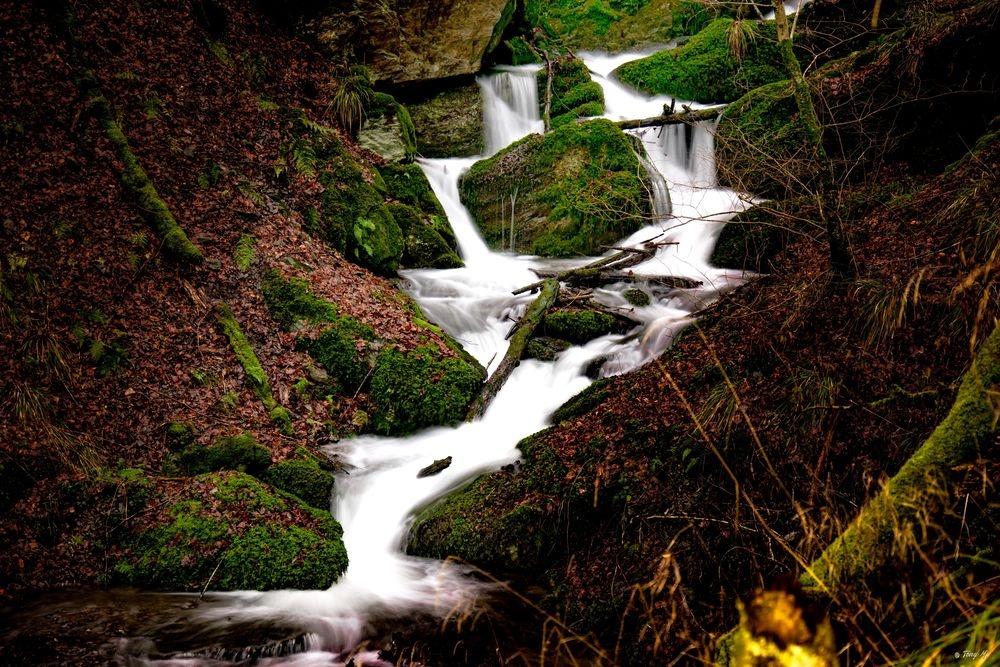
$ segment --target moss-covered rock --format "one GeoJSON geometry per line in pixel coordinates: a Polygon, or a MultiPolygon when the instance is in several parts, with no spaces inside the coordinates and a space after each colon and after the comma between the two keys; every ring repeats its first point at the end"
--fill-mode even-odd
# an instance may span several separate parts
{"type": "Polygon", "coordinates": [[[651,297],[646,291],[636,288],[632,288],[625,291],[623,295],[627,302],[631,305],[637,307],[643,307],[648,306],[651,302],[651,297]]]}
{"type": "Polygon", "coordinates": [[[319,460],[308,452],[300,451],[300,457],[273,464],[267,471],[265,480],[277,488],[296,496],[309,505],[322,510],[329,510],[334,482],[332,475],[322,467],[319,460]]]}
{"type": "MultiPolygon", "coordinates": [[[[599,84],[593,81],[584,62],[572,56],[568,56],[552,61],[552,95],[550,113],[550,127],[558,127],[582,117],[597,116],[604,113],[604,99],[603,90],[599,84]]],[[[548,85],[548,68],[542,68],[537,75],[540,103],[543,113],[548,85]]]]}
{"type": "Polygon", "coordinates": [[[334,583],[347,567],[347,555],[341,539],[342,529],[332,516],[304,505],[297,498],[273,489],[247,474],[236,472],[204,474],[170,490],[170,502],[154,513],[149,513],[124,539],[112,568],[111,579],[116,582],[172,590],[197,590],[206,587],[217,590],[324,589],[334,583]]]}
{"type": "Polygon", "coordinates": [[[581,344],[598,337],[611,333],[615,330],[617,322],[613,316],[607,313],[590,310],[580,310],[566,309],[547,313],[542,322],[542,329],[547,335],[574,343],[581,344]]]}
{"type": "Polygon", "coordinates": [[[600,378],[579,393],[568,400],[553,413],[552,421],[557,424],[584,414],[603,402],[611,393],[609,386],[612,380],[608,378],[600,378]]]}
{"type": "Polygon", "coordinates": [[[311,292],[308,281],[303,278],[294,277],[286,280],[279,271],[271,269],[265,273],[261,287],[265,302],[271,315],[287,330],[294,329],[298,322],[303,321],[313,324],[334,321],[339,316],[336,304],[317,297],[311,292]]]}
{"type": "Polygon", "coordinates": [[[407,352],[391,347],[383,348],[376,360],[376,367],[371,380],[371,395],[377,407],[372,417],[373,429],[379,433],[397,435],[406,434],[428,426],[457,423],[464,417],[466,409],[485,378],[482,369],[464,360],[443,355],[435,346],[429,344],[407,352]]]}
{"type": "Polygon", "coordinates": [[[336,318],[316,339],[301,339],[300,343],[321,366],[326,369],[342,391],[352,393],[361,388],[370,372],[370,363],[362,353],[367,343],[374,339],[374,331],[366,325],[348,316],[336,318]]]}
{"type": "Polygon", "coordinates": [[[423,171],[417,165],[388,165],[380,169],[388,195],[400,202],[387,205],[403,234],[404,240],[404,251],[399,265],[405,268],[452,268],[464,266],[457,252],[457,243],[443,208],[433,191],[423,171]]]}
{"type": "Polygon", "coordinates": [[[462,198],[488,243],[493,247],[550,256],[589,255],[636,230],[649,218],[648,182],[628,136],[609,120],[595,120],[565,126],[545,135],[530,135],[488,159],[477,162],[463,178],[460,186],[462,198]],[[513,244],[511,240],[511,198],[514,202],[513,244]]]}
{"type": "Polygon", "coordinates": [[[425,216],[416,208],[403,204],[390,204],[388,208],[403,233],[404,241],[404,252],[400,262],[401,268],[453,268],[465,266],[461,259],[442,233],[446,227],[449,232],[451,228],[444,219],[437,216],[425,216]]]}
{"type": "Polygon", "coordinates": [[[731,53],[728,35],[734,19],[722,18],[713,22],[682,46],[675,49],[662,51],[642,59],[626,63],[615,70],[615,74],[623,81],[644,92],[660,94],[671,94],[680,98],[703,102],[729,102],[737,99],[749,90],[786,78],[776,43],[776,34],[773,22],[755,26],[756,36],[747,43],[746,53],[738,61],[731,53]]]}
{"type": "Polygon", "coordinates": [[[267,448],[257,442],[252,434],[244,433],[238,436],[218,438],[211,446],[207,447],[194,443],[189,444],[178,456],[178,464],[182,471],[188,474],[197,474],[225,470],[240,471],[259,477],[271,464],[271,455],[267,448]]]}
{"type": "Polygon", "coordinates": [[[171,451],[178,452],[193,444],[195,440],[195,434],[194,429],[189,423],[178,421],[174,421],[168,423],[165,429],[165,434],[168,446],[171,451]]]}
{"type": "Polygon", "coordinates": [[[483,110],[481,91],[475,83],[438,93],[427,99],[409,101],[407,105],[415,127],[418,153],[424,157],[439,158],[479,155],[485,152],[485,145],[482,114],[483,110]]]}
{"type": "Polygon", "coordinates": [[[738,190],[766,195],[783,192],[788,181],[807,177],[809,169],[815,167],[808,158],[808,140],[801,125],[796,121],[797,109],[790,81],[778,81],[753,90],[728,106],[721,115],[716,134],[717,156],[720,182],[738,190]]]}
{"type": "Polygon", "coordinates": [[[358,142],[364,147],[392,162],[412,161],[417,151],[415,129],[408,110],[391,96],[385,93],[376,93],[373,103],[367,111],[367,117],[358,137],[358,142]]]}
{"type": "Polygon", "coordinates": [[[524,358],[536,359],[540,361],[554,361],[561,352],[571,347],[571,343],[567,341],[545,336],[534,338],[529,341],[525,349],[524,358]]]}

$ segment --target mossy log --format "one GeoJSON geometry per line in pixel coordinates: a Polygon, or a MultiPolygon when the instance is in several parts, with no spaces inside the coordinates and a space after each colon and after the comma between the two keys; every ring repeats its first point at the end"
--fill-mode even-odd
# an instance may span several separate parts
{"type": "Polygon", "coordinates": [[[687,106],[683,112],[674,112],[664,104],[664,111],[663,115],[642,119],[617,121],[617,125],[623,130],[633,129],[683,123],[690,124],[702,121],[715,119],[721,115],[725,107],[720,106],[704,109],[691,109],[687,106]]]}
{"type": "Polygon", "coordinates": [[[1000,324],[981,345],[970,369],[966,372],[950,412],[929,437],[848,527],[820,556],[803,575],[801,581],[806,590],[824,597],[834,595],[841,583],[861,580],[885,565],[889,558],[899,556],[897,535],[909,530],[919,535],[921,515],[926,522],[928,509],[932,510],[941,494],[950,493],[950,473],[955,467],[983,458],[994,458],[997,453],[998,410],[997,393],[1000,386],[1000,324]]]}
{"type": "Polygon", "coordinates": [[[581,267],[560,272],[534,271],[542,280],[516,289],[512,293],[516,295],[540,288],[549,278],[578,287],[591,287],[613,282],[653,282],[671,288],[692,288],[700,286],[702,282],[690,278],[674,276],[664,276],[654,277],[634,275],[623,270],[649,260],[653,255],[653,251],[645,249],[626,249],[581,267]]]}
{"type": "Polygon", "coordinates": [[[518,365],[531,336],[547,311],[555,302],[559,293],[559,281],[552,279],[546,279],[540,285],[540,293],[517,323],[513,334],[509,336],[510,342],[507,352],[497,369],[484,385],[476,399],[472,402],[465,420],[470,421],[482,416],[509,376],[518,365]]]}

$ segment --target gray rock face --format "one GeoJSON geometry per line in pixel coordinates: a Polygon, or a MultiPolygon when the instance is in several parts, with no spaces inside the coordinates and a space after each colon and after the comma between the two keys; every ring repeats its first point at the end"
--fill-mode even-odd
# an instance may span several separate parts
{"type": "Polygon", "coordinates": [[[357,56],[375,72],[379,80],[387,80],[398,84],[419,82],[475,73],[480,70],[483,57],[496,46],[504,29],[513,15],[516,4],[515,0],[364,0],[354,3],[338,3],[339,8],[332,8],[314,24],[320,42],[340,54],[348,43],[358,45],[357,56]]]}

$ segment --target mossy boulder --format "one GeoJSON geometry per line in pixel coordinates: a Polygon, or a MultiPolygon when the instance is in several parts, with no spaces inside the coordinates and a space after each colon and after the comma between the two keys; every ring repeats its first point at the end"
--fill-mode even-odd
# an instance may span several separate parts
{"type": "Polygon", "coordinates": [[[489,246],[545,256],[569,256],[594,254],[642,226],[650,215],[649,184],[628,136],[609,120],[593,120],[563,126],[546,135],[530,135],[493,156],[475,163],[460,183],[461,196],[489,246]],[[513,234],[511,219],[513,207],[513,234]]]}
{"type": "Polygon", "coordinates": [[[810,169],[816,168],[809,156],[807,135],[797,119],[797,111],[793,89],[789,81],[778,81],[753,90],[728,106],[721,116],[716,133],[717,159],[720,182],[735,189],[764,195],[784,193],[789,181],[806,178],[810,169]]]}
{"type": "Polygon", "coordinates": [[[371,366],[364,353],[370,342],[374,340],[374,331],[366,325],[348,316],[339,317],[314,339],[300,339],[299,345],[308,351],[315,361],[323,367],[335,381],[342,392],[352,393],[361,388],[369,374],[371,366]]]}
{"type": "Polygon", "coordinates": [[[615,70],[615,75],[624,82],[646,93],[670,94],[680,98],[705,103],[734,101],[750,90],[786,78],[777,46],[774,23],[754,24],[756,35],[752,40],[748,40],[746,52],[739,60],[731,54],[728,35],[734,19],[722,18],[714,21],[683,45],[675,49],[665,50],[644,58],[626,63],[615,70]]]}
{"type": "Polygon", "coordinates": [[[391,435],[403,435],[428,426],[459,423],[464,417],[467,407],[485,379],[483,369],[463,359],[443,355],[433,344],[426,344],[413,350],[403,351],[393,347],[385,347],[378,355],[371,381],[371,396],[377,407],[372,416],[372,424],[376,432],[391,435]]]}
{"type": "MultiPolygon", "coordinates": [[[[582,117],[602,115],[604,111],[604,99],[603,90],[599,84],[593,81],[584,62],[572,56],[568,56],[552,61],[552,95],[550,113],[550,127],[558,127],[582,117]]],[[[543,67],[538,74],[538,84],[540,104],[544,113],[545,102],[549,76],[548,69],[543,67]]]]}
{"type": "Polygon", "coordinates": [[[773,263],[777,255],[786,245],[799,227],[806,227],[798,219],[797,211],[801,210],[806,202],[797,199],[770,202],[751,208],[738,214],[724,226],[710,259],[714,266],[757,272],[772,272],[775,267],[773,263]]]}
{"type": "Polygon", "coordinates": [[[404,252],[400,262],[401,268],[433,268],[444,269],[465,266],[453,247],[446,241],[450,227],[445,219],[435,215],[429,216],[422,215],[419,209],[403,204],[394,203],[389,205],[389,209],[404,235],[404,252]]]}
{"type": "Polygon", "coordinates": [[[398,165],[392,164],[380,169],[388,195],[400,202],[387,205],[404,236],[404,250],[400,265],[404,268],[452,268],[464,266],[457,252],[457,243],[443,208],[433,191],[423,171],[416,165],[398,165]]]}
{"type": "Polygon", "coordinates": [[[593,339],[614,332],[617,326],[615,317],[607,313],[591,310],[566,309],[547,313],[543,319],[541,328],[546,335],[578,344],[583,344],[593,339]]]}
{"type": "Polygon", "coordinates": [[[625,291],[623,295],[627,302],[634,307],[644,307],[650,305],[651,299],[649,293],[641,289],[636,288],[632,288],[625,291]]]}
{"type": "Polygon", "coordinates": [[[366,119],[358,136],[359,144],[391,162],[412,161],[417,151],[415,127],[409,113],[405,106],[398,103],[392,96],[385,93],[376,93],[372,104],[367,111],[366,119]]]}
{"type": "Polygon", "coordinates": [[[428,98],[410,101],[407,105],[416,131],[417,152],[424,157],[439,158],[479,155],[485,152],[482,94],[478,86],[473,83],[436,94],[428,98]]]}
{"type": "Polygon", "coordinates": [[[386,207],[384,198],[373,183],[373,179],[345,149],[339,140],[330,132],[314,132],[308,135],[308,148],[299,148],[300,159],[307,164],[323,187],[316,213],[309,227],[349,259],[378,273],[390,275],[396,271],[403,252],[403,236],[398,226],[386,207]]]}
{"type": "Polygon", "coordinates": [[[547,336],[541,336],[530,340],[525,348],[524,357],[541,361],[554,361],[559,355],[563,351],[571,347],[571,342],[547,336]]]}
{"type": "Polygon", "coordinates": [[[267,448],[257,442],[252,434],[244,433],[237,436],[219,438],[210,446],[206,447],[193,442],[183,449],[177,459],[178,467],[187,474],[197,474],[225,470],[234,470],[248,473],[259,477],[271,464],[271,455],[267,448]]]}
{"type": "Polygon", "coordinates": [[[330,514],[308,507],[295,497],[276,490],[243,472],[208,473],[163,490],[163,498],[170,501],[132,525],[116,554],[110,576],[113,582],[171,590],[199,590],[205,587],[218,590],[325,589],[334,583],[347,567],[347,555],[341,539],[342,529],[330,514]]]}
{"type": "Polygon", "coordinates": [[[266,481],[281,490],[296,496],[310,506],[323,510],[329,510],[334,483],[334,479],[329,471],[325,470],[318,459],[307,452],[301,451],[297,458],[273,464],[266,472],[266,481]]]}
{"type": "Polygon", "coordinates": [[[301,322],[315,324],[334,321],[339,315],[336,304],[315,296],[311,291],[308,280],[298,277],[285,279],[279,271],[273,269],[265,272],[261,287],[263,297],[270,313],[286,330],[292,330],[301,322]]]}

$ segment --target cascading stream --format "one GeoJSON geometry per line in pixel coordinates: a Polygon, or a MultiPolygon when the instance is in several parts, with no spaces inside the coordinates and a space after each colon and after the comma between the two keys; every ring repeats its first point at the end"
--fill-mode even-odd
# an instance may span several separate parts
{"type": "MultiPolygon", "coordinates": [[[[476,599],[484,590],[459,567],[402,554],[411,516],[419,508],[473,480],[478,475],[518,460],[517,442],[545,426],[551,412],[590,383],[583,370],[596,360],[603,359],[602,374],[623,373],[657,356],[690,320],[690,313],[741,281],[741,276],[709,266],[708,257],[723,221],[746,205],[734,192],[715,187],[711,124],[694,127],[689,138],[684,127],[636,130],[665,187],[654,204],[658,219],[621,243],[635,245],[651,240],[662,244],[653,258],[632,270],[639,275],[677,275],[703,280],[701,289],[674,290],[647,285],[654,298],[649,306],[632,309],[630,315],[643,323],[627,336],[606,336],[566,351],[552,364],[527,359],[518,366],[481,420],[451,428],[434,428],[406,438],[359,437],[330,446],[330,450],[351,472],[338,478],[331,509],[343,526],[350,566],[339,582],[326,591],[285,591],[220,594],[194,612],[194,622],[206,632],[236,623],[252,624],[279,619],[305,631],[311,651],[282,658],[282,665],[339,665],[346,661],[372,620],[424,612],[441,616],[476,599]],[[429,463],[451,455],[452,465],[433,477],[417,478],[417,472],[429,463]]],[[[494,252],[486,246],[458,196],[458,178],[476,159],[422,160],[421,164],[453,227],[466,267],[446,270],[412,270],[403,273],[409,291],[430,318],[456,338],[491,372],[506,352],[505,333],[533,296],[513,296],[510,291],[537,279],[530,269],[551,264],[539,259],[494,252]]],[[[541,127],[535,81],[536,68],[508,68],[480,79],[486,109],[487,143],[491,152],[541,127]]],[[[602,77],[598,78],[609,100],[609,115],[641,116],[670,98],[647,98],[602,77]]],[[[595,297],[608,306],[630,308],[621,293],[631,285],[612,285],[595,291],[595,297]]],[[[610,58],[588,53],[586,63],[598,73],[609,65],[610,58]]]]}

